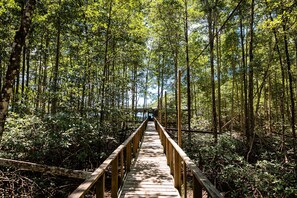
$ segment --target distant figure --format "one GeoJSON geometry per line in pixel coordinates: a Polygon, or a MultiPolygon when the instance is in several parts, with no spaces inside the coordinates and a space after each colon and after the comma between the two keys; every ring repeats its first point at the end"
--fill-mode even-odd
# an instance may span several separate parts
{"type": "Polygon", "coordinates": [[[148,121],[153,121],[152,117],[149,115],[148,117],[148,121]]]}

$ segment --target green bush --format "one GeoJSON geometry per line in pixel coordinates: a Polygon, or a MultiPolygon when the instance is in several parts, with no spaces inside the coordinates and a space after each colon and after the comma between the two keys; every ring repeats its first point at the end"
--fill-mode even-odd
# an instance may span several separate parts
{"type": "MultiPolygon", "coordinates": [[[[275,149],[268,150],[264,147],[261,148],[259,145],[255,145],[256,151],[258,157],[255,163],[248,163],[245,158],[246,149],[243,141],[227,135],[221,135],[217,145],[211,144],[208,137],[207,143],[194,146],[197,149],[191,151],[191,156],[199,165],[203,167],[203,171],[212,182],[216,181],[217,187],[219,190],[226,193],[226,197],[296,197],[297,193],[297,178],[293,161],[283,162],[280,157],[281,153],[275,149]],[[200,156],[197,155],[198,152],[200,156]]],[[[274,139],[266,141],[275,141],[274,139]]]]}

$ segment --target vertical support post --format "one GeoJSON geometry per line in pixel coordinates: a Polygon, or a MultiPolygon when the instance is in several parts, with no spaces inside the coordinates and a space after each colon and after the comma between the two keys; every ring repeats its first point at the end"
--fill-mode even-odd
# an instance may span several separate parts
{"type": "Polygon", "coordinates": [[[178,77],[178,144],[181,148],[182,146],[182,140],[181,125],[181,70],[179,70],[178,77]]]}
{"type": "Polygon", "coordinates": [[[183,181],[184,189],[183,190],[184,198],[187,198],[187,167],[185,161],[183,161],[183,181]]]}
{"type": "Polygon", "coordinates": [[[166,130],[167,126],[167,93],[165,90],[165,117],[164,119],[165,125],[164,124],[166,130]]]}
{"type": "Polygon", "coordinates": [[[104,198],[105,188],[105,173],[103,173],[103,174],[98,180],[96,183],[96,188],[95,186],[96,190],[96,197],[99,198],[104,198]]]}
{"type": "Polygon", "coordinates": [[[170,159],[169,156],[170,158],[169,149],[169,141],[166,137],[166,155],[167,161],[167,165],[170,165],[170,159]]]}
{"type": "Polygon", "coordinates": [[[159,101],[160,103],[159,108],[160,106],[159,113],[159,121],[161,125],[162,123],[162,117],[163,105],[162,107],[163,101],[162,103],[163,98],[161,96],[159,101]]]}
{"type": "Polygon", "coordinates": [[[202,198],[202,187],[195,176],[193,174],[193,198],[202,198]]]}
{"type": "Polygon", "coordinates": [[[138,137],[137,139],[137,134],[136,134],[133,139],[133,157],[136,157],[137,149],[137,143],[138,139],[137,141],[138,137]]]}
{"type": "Polygon", "coordinates": [[[175,189],[176,187],[178,191],[181,192],[181,162],[180,157],[177,151],[175,149],[174,154],[174,183],[175,189]]]}
{"type": "Polygon", "coordinates": [[[119,196],[117,195],[118,189],[118,156],[116,156],[114,160],[112,162],[112,181],[111,192],[111,196],[112,198],[116,198],[119,196]]]}
{"type": "Polygon", "coordinates": [[[173,175],[174,174],[173,169],[173,154],[174,150],[173,152],[173,147],[171,143],[169,143],[169,159],[170,173],[173,175]]]}
{"type": "Polygon", "coordinates": [[[126,171],[129,172],[130,171],[131,163],[131,142],[129,142],[126,147],[126,171]]]}
{"type": "Polygon", "coordinates": [[[122,149],[120,155],[120,162],[121,166],[120,164],[121,168],[121,184],[123,182],[124,172],[124,149],[122,149]]]}

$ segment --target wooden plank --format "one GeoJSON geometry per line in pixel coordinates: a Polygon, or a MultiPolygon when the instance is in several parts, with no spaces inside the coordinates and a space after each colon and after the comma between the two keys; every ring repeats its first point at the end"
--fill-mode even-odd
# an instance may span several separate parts
{"type": "Polygon", "coordinates": [[[159,126],[161,133],[164,133],[165,136],[168,140],[174,149],[178,154],[182,160],[186,163],[187,167],[191,170],[193,174],[203,188],[207,191],[209,196],[215,198],[219,198],[223,197],[213,184],[209,181],[206,177],[196,165],[185,153],[176,143],[168,134],[165,130],[159,123],[157,120],[155,120],[156,122],[159,126]]]}
{"type": "Polygon", "coordinates": [[[175,188],[177,188],[180,193],[181,191],[181,160],[179,156],[177,151],[174,151],[174,184],[175,188]]]}
{"type": "Polygon", "coordinates": [[[59,167],[51,166],[22,161],[14,160],[10,159],[0,158],[0,166],[4,166],[13,167],[20,169],[25,170],[36,172],[40,172],[55,175],[62,176],[79,179],[85,179],[91,176],[92,173],[90,172],[78,170],[73,170],[59,167]]]}
{"type": "Polygon", "coordinates": [[[170,174],[170,169],[167,164],[167,160],[163,150],[159,136],[154,126],[154,122],[149,122],[147,129],[144,134],[142,144],[138,155],[137,160],[131,170],[128,174],[125,181],[121,192],[119,196],[120,198],[135,197],[175,197],[180,198],[179,192],[174,187],[174,183],[173,178],[170,174]]]}
{"type": "Polygon", "coordinates": [[[113,160],[112,165],[112,179],[111,194],[112,198],[117,198],[118,186],[118,156],[113,160]]]}
{"type": "Polygon", "coordinates": [[[131,143],[129,142],[126,147],[126,168],[128,173],[130,171],[131,163],[131,157],[132,159],[131,152],[131,143]]]}
{"type": "Polygon", "coordinates": [[[111,155],[91,174],[91,176],[87,179],[71,193],[68,197],[71,198],[75,198],[82,197],[95,185],[97,181],[102,175],[105,171],[110,165],[122,150],[129,144],[131,144],[132,139],[136,136],[139,131],[145,128],[147,121],[146,119],[137,129],[137,130],[130,135],[111,155]]]}
{"type": "Polygon", "coordinates": [[[193,179],[193,198],[202,198],[202,187],[200,183],[199,183],[197,178],[194,176],[193,179]]]}
{"type": "Polygon", "coordinates": [[[104,198],[105,190],[105,174],[103,174],[98,180],[96,184],[96,198],[104,198]]]}

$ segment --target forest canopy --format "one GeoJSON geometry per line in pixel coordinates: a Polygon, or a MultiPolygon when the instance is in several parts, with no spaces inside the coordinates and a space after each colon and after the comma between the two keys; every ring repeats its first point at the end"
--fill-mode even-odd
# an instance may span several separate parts
{"type": "MultiPolygon", "coordinates": [[[[288,197],[297,195],[296,105],[297,99],[297,7],[296,1],[286,0],[237,0],[201,0],[197,1],[185,0],[45,0],[0,0],[0,115],[1,157],[24,160],[76,169],[94,169],[136,128],[137,122],[146,116],[135,113],[138,108],[157,107],[160,111],[158,119],[165,121],[164,110],[166,105],[168,112],[166,122],[171,129],[177,128],[177,85],[178,71],[181,70],[182,113],[182,123],[184,143],[183,148],[199,165],[211,181],[215,182],[218,189],[229,197],[240,197],[247,195],[258,197],[288,197]],[[210,135],[188,131],[211,131],[210,135]],[[165,90],[168,98],[165,105],[165,90]]],[[[2,168],[0,173],[7,172],[2,168]]]]}

